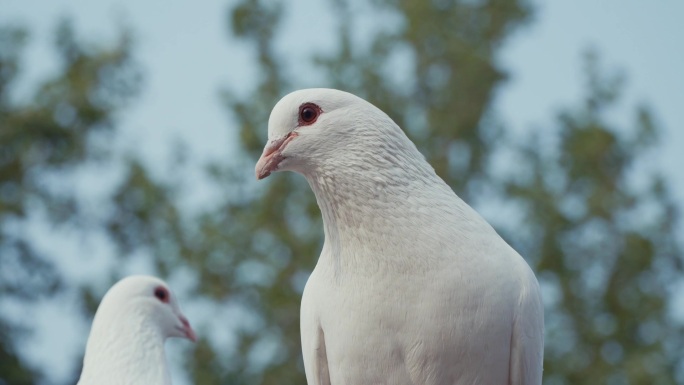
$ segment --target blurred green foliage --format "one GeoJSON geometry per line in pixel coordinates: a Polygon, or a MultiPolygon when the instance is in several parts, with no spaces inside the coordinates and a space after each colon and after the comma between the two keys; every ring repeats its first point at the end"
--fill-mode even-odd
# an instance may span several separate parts
{"type": "Polygon", "coordinates": [[[591,54],[586,59],[587,87],[586,96],[577,106],[563,111],[558,115],[554,132],[557,142],[552,145],[542,145],[541,133],[536,133],[519,148],[526,175],[505,183],[507,195],[524,206],[523,227],[519,231],[517,246],[531,261],[535,261],[540,281],[545,284],[547,300],[546,315],[547,340],[545,362],[545,383],[593,383],[660,384],[681,383],[682,327],[673,317],[668,301],[682,273],[682,250],[674,238],[678,212],[661,175],[639,169],[651,156],[658,132],[648,109],[639,106],[634,112],[633,123],[619,126],[608,117],[619,101],[620,79],[602,73],[595,55],[591,54]]]}
{"type": "MultiPolygon", "coordinates": [[[[49,181],[74,171],[86,163],[102,161],[106,156],[105,148],[95,144],[113,134],[117,114],[138,91],[140,82],[140,72],[130,58],[131,40],[124,32],[117,43],[106,48],[89,45],[78,40],[68,20],[62,20],[54,33],[58,67],[55,73],[37,86],[35,93],[24,100],[15,96],[14,88],[22,67],[22,51],[29,36],[25,30],[16,26],[0,26],[0,294],[4,302],[18,301],[25,303],[54,295],[62,289],[61,278],[53,263],[54,259],[37,249],[18,224],[24,223],[37,213],[42,213],[53,226],[67,225],[78,226],[80,211],[72,188],[55,188],[49,181]]],[[[29,331],[0,314],[0,383],[15,384],[33,383],[37,374],[17,357],[15,347],[29,331]]]]}
{"type": "Polygon", "coordinates": [[[595,54],[590,52],[586,58],[586,95],[576,106],[561,111],[551,132],[535,132],[520,148],[522,175],[504,183],[506,196],[524,208],[522,226],[509,232],[521,252],[534,263],[546,295],[546,327],[545,384],[603,383],[608,384],[659,384],[682,383],[682,325],[674,319],[668,301],[682,274],[682,250],[676,239],[677,208],[669,194],[663,177],[656,172],[639,170],[653,153],[658,134],[652,115],[646,107],[637,107],[630,124],[616,124],[609,114],[619,104],[621,77],[603,73],[595,54]],[[544,143],[542,135],[556,135],[554,144],[544,143]]]}
{"type": "MultiPolygon", "coordinates": [[[[149,252],[163,276],[179,270],[191,271],[199,283],[193,292],[224,317],[227,308],[233,318],[214,322],[234,332],[234,344],[222,345],[205,336],[186,365],[192,381],[198,384],[304,384],[299,338],[299,303],[305,280],[316,262],[323,238],[319,209],[304,179],[291,173],[276,174],[257,184],[252,169],[265,143],[270,109],[286,92],[307,86],[329,86],[361,95],[388,113],[411,137],[438,172],[461,197],[479,208],[504,207],[499,218],[492,218],[501,234],[527,259],[539,276],[546,305],[545,384],[682,384],[682,326],[673,317],[668,303],[682,269],[682,251],[674,236],[679,214],[662,176],[648,167],[648,159],[657,148],[659,129],[648,108],[639,106],[628,124],[611,112],[619,106],[622,78],[602,69],[595,54],[586,55],[586,96],[561,111],[551,124],[523,135],[512,135],[493,109],[494,97],[508,76],[497,57],[507,38],[530,21],[533,9],[525,0],[429,1],[373,0],[362,7],[356,2],[331,0],[337,29],[335,49],[315,52],[314,58],[288,57],[281,45],[301,43],[279,41],[287,4],[281,1],[239,0],[228,11],[229,33],[251,47],[260,78],[246,96],[225,88],[222,102],[235,120],[240,151],[203,169],[223,195],[207,211],[189,213],[177,201],[186,186],[155,177],[141,160],[125,159],[125,177],[112,194],[112,209],[103,226],[122,255],[149,252]],[[399,21],[359,40],[358,25],[368,21],[369,12],[399,21]],[[315,84],[289,67],[296,59],[299,69],[306,60],[324,83],[315,84]]],[[[3,146],[0,155],[0,221],[20,220],[30,205],[43,205],[57,222],[78,216],[78,205],[70,195],[56,195],[40,182],[42,173],[58,173],[90,158],[89,136],[114,131],[114,116],[135,93],[140,79],[130,58],[130,42],[124,34],[120,44],[108,50],[84,50],[65,26],[57,39],[63,70],[26,105],[11,104],[8,90],[17,68],[23,32],[7,29],[0,34],[0,100],[3,146]]],[[[38,267],[23,265],[18,272],[43,271],[44,278],[23,288],[33,293],[49,293],[59,288],[59,275],[22,240],[0,232],[3,272],[28,249],[21,261],[36,261],[38,267]]],[[[0,353],[17,360],[12,350],[18,325],[4,324],[0,315],[0,353]]],[[[31,376],[30,368],[0,364],[0,379],[13,384],[31,376]]],[[[3,295],[21,295],[4,277],[0,284],[3,295]]]]}

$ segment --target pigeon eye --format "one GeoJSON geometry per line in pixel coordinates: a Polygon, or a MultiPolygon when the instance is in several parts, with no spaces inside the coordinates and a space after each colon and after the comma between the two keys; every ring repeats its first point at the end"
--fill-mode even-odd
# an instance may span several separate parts
{"type": "Polygon", "coordinates": [[[317,119],[320,114],[321,110],[316,104],[310,103],[306,103],[300,106],[299,113],[299,125],[309,125],[314,123],[317,119]]]}
{"type": "Polygon", "coordinates": [[[169,294],[167,290],[163,287],[159,287],[155,288],[154,293],[155,297],[164,303],[168,303],[169,299],[169,294]]]}
{"type": "Polygon", "coordinates": [[[316,112],[313,108],[307,107],[306,107],[302,109],[301,116],[303,121],[306,122],[310,122],[314,120],[316,116],[316,112]]]}

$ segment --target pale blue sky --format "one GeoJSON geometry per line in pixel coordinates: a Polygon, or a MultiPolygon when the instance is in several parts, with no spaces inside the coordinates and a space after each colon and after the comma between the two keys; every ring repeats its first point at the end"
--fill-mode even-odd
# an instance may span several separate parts
{"type": "MultiPolygon", "coordinates": [[[[219,102],[218,91],[224,86],[246,92],[257,74],[249,61],[253,53],[245,45],[229,38],[226,22],[229,1],[209,0],[200,2],[157,0],[0,0],[0,22],[13,21],[27,25],[32,31],[21,91],[26,93],[34,83],[55,68],[51,48],[51,36],[57,18],[62,15],[73,15],[80,35],[97,40],[113,38],[118,19],[135,28],[138,44],[137,56],[145,69],[145,90],[138,101],[122,118],[123,135],[117,146],[122,151],[134,149],[161,170],[168,155],[172,137],[182,137],[201,159],[230,156],[231,142],[228,117],[219,102]]],[[[636,103],[643,101],[651,105],[664,132],[662,151],[653,155],[651,167],[661,169],[670,179],[680,206],[684,208],[684,153],[684,61],[684,2],[671,0],[585,0],[569,1],[554,0],[545,2],[539,1],[535,21],[519,32],[506,44],[501,57],[512,76],[497,98],[497,107],[504,121],[516,130],[522,131],[533,125],[540,126],[549,121],[557,109],[578,101],[583,89],[581,54],[589,46],[597,49],[607,69],[621,68],[628,77],[625,102],[621,110],[628,113],[636,103]]],[[[83,348],[82,324],[64,308],[57,304],[46,304],[39,314],[52,321],[39,324],[40,330],[26,350],[37,366],[45,367],[56,378],[63,378],[70,370],[64,363],[83,348]]],[[[331,16],[323,1],[296,0],[289,3],[289,16],[279,40],[283,45],[305,35],[309,46],[330,48],[333,44],[331,16]],[[305,23],[300,22],[308,14],[314,14],[305,23]]],[[[77,265],[79,246],[64,243],[65,273],[75,277],[80,273],[77,265]]],[[[288,71],[297,77],[302,70],[292,58],[302,53],[296,44],[291,46],[288,71]]],[[[107,268],[107,263],[93,259],[90,263],[101,263],[100,271],[107,268]]],[[[177,385],[184,382],[180,373],[175,373],[177,385]]],[[[130,269],[150,270],[145,265],[130,269]]]]}

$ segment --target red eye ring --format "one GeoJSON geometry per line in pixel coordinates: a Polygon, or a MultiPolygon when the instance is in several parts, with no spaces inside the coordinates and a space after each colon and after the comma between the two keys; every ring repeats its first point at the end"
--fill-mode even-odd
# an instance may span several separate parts
{"type": "Polygon", "coordinates": [[[299,115],[298,119],[299,121],[299,125],[302,126],[310,125],[316,122],[317,119],[320,115],[322,111],[319,106],[313,103],[303,103],[299,108],[299,115]]]}
{"type": "Polygon", "coordinates": [[[168,303],[170,295],[167,289],[161,286],[159,286],[155,288],[154,292],[154,296],[162,302],[164,303],[168,303]]]}

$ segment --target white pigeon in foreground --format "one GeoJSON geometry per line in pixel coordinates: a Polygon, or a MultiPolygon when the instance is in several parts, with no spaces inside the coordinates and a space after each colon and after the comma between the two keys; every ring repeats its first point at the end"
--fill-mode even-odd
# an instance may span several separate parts
{"type": "Polygon", "coordinates": [[[543,353],[543,311],[538,282],[524,259],[506,243],[484,219],[458,197],[435,172],[415,146],[387,115],[371,104],[349,93],[328,89],[307,89],[291,93],[278,102],[271,113],[268,126],[269,140],[256,166],[257,179],[263,179],[273,171],[290,170],[303,174],[312,188],[323,216],[325,240],[319,260],[306,285],[301,306],[301,336],[307,383],[341,385],[392,384],[446,385],[451,384],[516,385],[541,384],[543,353]]]}
{"type": "Polygon", "coordinates": [[[185,317],[181,312],[175,297],[163,280],[149,276],[129,276],[116,283],[105,295],[96,313],[86,348],[82,373],[78,385],[104,385],[127,384],[166,385],[171,383],[165,355],[164,342],[169,337],[181,337],[196,342],[196,335],[185,317]]]}

